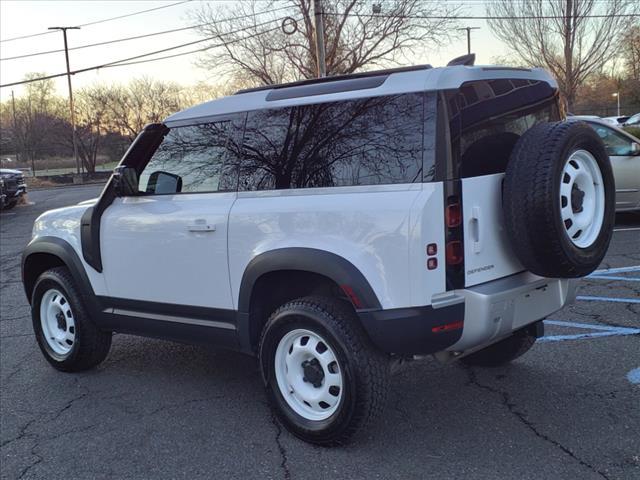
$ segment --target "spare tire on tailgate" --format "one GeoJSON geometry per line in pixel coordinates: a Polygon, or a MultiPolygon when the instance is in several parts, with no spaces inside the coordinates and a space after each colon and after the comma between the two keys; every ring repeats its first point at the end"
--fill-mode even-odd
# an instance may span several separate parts
{"type": "Polygon", "coordinates": [[[539,123],[524,133],[515,146],[508,163],[503,188],[503,207],[506,227],[516,255],[525,268],[540,276],[568,278],[585,276],[596,269],[604,257],[612,235],[615,211],[615,186],[610,162],[602,141],[594,130],[584,122],[566,121],[553,123],[539,123]]]}

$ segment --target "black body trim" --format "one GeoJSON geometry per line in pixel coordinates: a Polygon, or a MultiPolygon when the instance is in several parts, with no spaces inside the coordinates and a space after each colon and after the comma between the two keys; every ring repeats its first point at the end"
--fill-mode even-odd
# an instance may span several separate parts
{"type": "Polygon", "coordinates": [[[101,307],[101,323],[104,327],[114,331],[125,333],[190,343],[214,345],[232,349],[239,350],[239,345],[236,331],[237,319],[237,313],[233,310],[145,301],[99,296],[97,300],[101,307]]]}
{"type": "Polygon", "coordinates": [[[462,335],[463,327],[435,332],[433,328],[464,321],[465,303],[460,303],[434,310],[431,306],[360,312],[358,314],[363,326],[374,344],[384,352],[402,355],[422,355],[434,353],[443,350],[457,342],[462,335]]]}
{"type": "Polygon", "coordinates": [[[27,298],[31,303],[32,290],[33,286],[38,278],[31,274],[31,270],[36,266],[32,264],[36,259],[31,255],[38,254],[46,254],[56,256],[64,263],[71,273],[74,280],[92,314],[99,312],[99,306],[82,262],[73,247],[67,242],[61,238],[50,236],[43,236],[37,238],[27,245],[22,255],[22,278],[27,298]]]}
{"type": "Polygon", "coordinates": [[[272,101],[336,93],[376,88],[382,85],[389,76],[378,76],[376,77],[356,78],[324,83],[294,86],[284,89],[275,89],[268,93],[266,97],[266,101],[272,101]]]}
{"type": "Polygon", "coordinates": [[[373,71],[331,76],[280,84],[265,85],[252,88],[239,90],[235,94],[240,94],[267,90],[276,89],[282,89],[306,85],[313,85],[344,80],[373,77],[378,76],[387,76],[396,73],[429,69],[434,68],[428,64],[419,65],[393,68],[373,71]]]}
{"type": "Polygon", "coordinates": [[[362,305],[356,306],[356,310],[381,309],[381,305],[376,295],[365,277],[352,263],[340,256],[326,251],[311,248],[293,247],[268,251],[253,258],[246,268],[241,283],[238,302],[238,310],[245,313],[249,312],[252,291],[254,285],[261,275],[271,272],[285,270],[294,270],[310,272],[322,275],[332,280],[340,287],[344,285],[350,287],[362,305]]]}

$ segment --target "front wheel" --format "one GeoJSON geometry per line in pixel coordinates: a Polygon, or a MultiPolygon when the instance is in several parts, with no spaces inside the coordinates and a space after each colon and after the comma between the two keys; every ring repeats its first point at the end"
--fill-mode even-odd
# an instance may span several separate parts
{"type": "Polygon", "coordinates": [[[34,330],[38,344],[47,361],[56,369],[69,372],[86,370],[95,366],[105,359],[111,346],[112,333],[100,330],[91,319],[70,273],[66,267],[56,267],[41,274],[34,287],[32,299],[32,317],[34,330]]]}
{"type": "Polygon", "coordinates": [[[274,312],[264,328],[260,346],[260,365],[270,401],[284,425],[295,435],[309,442],[328,446],[342,444],[381,413],[385,403],[389,372],[388,358],[373,346],[360,325],[352,309],[337,299],[317,297],[306,297],[287,303],[274,312]]]}

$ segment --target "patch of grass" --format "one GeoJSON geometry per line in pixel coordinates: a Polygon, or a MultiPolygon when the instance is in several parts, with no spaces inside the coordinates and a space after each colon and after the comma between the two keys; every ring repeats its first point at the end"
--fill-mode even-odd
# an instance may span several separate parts
{"type": "Polygon", "coordinates": [[[628,127],[623,127],[624,130],[639,139],[640,139],[640,127],[634,126],[626,126],[628,127]]]}

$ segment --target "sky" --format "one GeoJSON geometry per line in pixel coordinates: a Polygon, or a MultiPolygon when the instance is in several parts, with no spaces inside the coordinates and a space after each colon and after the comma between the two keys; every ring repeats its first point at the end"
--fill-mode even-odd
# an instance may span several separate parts
{"type": "MultiPolygon", "coordinates": [[[[51,26],[72,26],[173,4],[180,0],[112,0],[108,1],[64,0],[0,0],[0,41],[0,59],[42,51],[63,49],[63,37],[61,32],[54,32],[30,38],[11,41],[6,40],[14,37],[44,32],[51,26]]],[[[220,8],[233,8],[233,1],[193,0],[142,14],[67,31],[69,47],[183,27],[194,23],[189,18],[189,13],[207,1],[220,8]]],[[[155,79],[174,81],[187,85],[202,82],[214,83],[216,79],[214,72],[204,70],[194,64],[197,54],[143,64],[104,69],[73,75],[72,80],[74,89],[98,83],[125,83],[131,79],[145,75],[155,79]]],[[[187,30],[168,34],[107,45],[70,51],[70,65],[72,70],[88,67],[145,53],[200,39],[195,31],[187,30]]],[[[66,72],[64,52],[19,59],[0,61],[0,84],[22,80],[28,72],[39,72],[50,74],[66,72]]],[[[477,64],[491,63],[492,58],[508,53],[506,47],[493,37],[487,24],[482,20],[469,20],[460,25],[481,27],[472,32],[472,51],[477,53],[477,64]]],[[[460,36],[449,45],[439,49],[419,52],[412,59],[413,64],[429,63],[435,66],[444,65],[452,58],[466,53],[466,33],[460,32],[460,36]]],[[[481,0],[461,0],[465,14],[483,16],[484,8],[481,0]]],[[[0,88],[0,100],[4,101],[10,97],[12,89],[18,97],[23,86],[0,88]]],[[[62,95],[67,93],[66,76],[55,79],[56,91],[62,95]]],[[[166,53],[170,54],[197,48],[192,46],[166,53]]]]}

